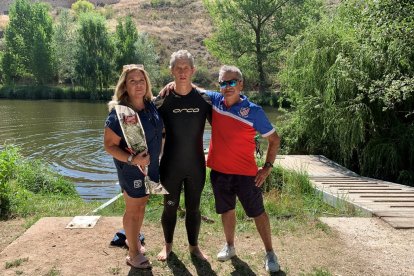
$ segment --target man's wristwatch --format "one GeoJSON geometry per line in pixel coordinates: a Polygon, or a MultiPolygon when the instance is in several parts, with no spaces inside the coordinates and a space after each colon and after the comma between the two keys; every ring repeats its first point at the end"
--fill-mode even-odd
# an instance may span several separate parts
{"type": "Polygon", "coordinates": [[[134,155],[132,154],[128,157],[127,162],[127,164],[130,165],[135,165],[132,163],[134,155]]]}
{"type": "Polygon", "coordinates": [[[274,165],[270,162],[265,162],[265,165],[264,163],[263,168],[272,168],[273,166],[274,165]]]}

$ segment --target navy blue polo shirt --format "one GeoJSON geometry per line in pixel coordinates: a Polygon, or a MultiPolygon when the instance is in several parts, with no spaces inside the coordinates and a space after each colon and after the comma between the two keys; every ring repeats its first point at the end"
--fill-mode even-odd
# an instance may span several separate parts
{"type": "MultiPolygon", "coordinates": [[[[146,101],[144,110],[138,112],[139,117],[145,133],[146,142],[148,147],[148,151],[150,155],[150,164],[148,168],[148,175],[150,179],[156,182],[159,182],[159,159],[161,150],[163,122],[154,104],[146,101]]],[[[126,163],[113,158],[117,171],[120,185],[127,193],[130,197],[140,197],[145,196],[144,176],[140,169],[136,166],[129,165],[126,163]]],[[[104,127],[108,127],[121,138],[119,147],[129,153],[127,146],[115,109],[112,109],[108,116],[104,127]]]]}

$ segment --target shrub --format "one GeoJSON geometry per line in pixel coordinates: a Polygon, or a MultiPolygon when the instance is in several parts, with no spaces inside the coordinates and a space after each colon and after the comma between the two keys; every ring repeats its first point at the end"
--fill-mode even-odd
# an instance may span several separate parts
{"type": "Polygon", "coordinates": [[[165,0],[151,0],[150,3],[151,7],[154,8],[158,8],[167,7],[171,6],[171,1],[165,0]]]}
{"type": "Polygon", "coordinates": [[[17,148],[12,146],[7,146],[1,151],[0,152],[0,183],[4,183],[8,181],[12,178],[14,177],[14,173],[16,169],[17,165],[17,160],[19,160],[21,156],[20,155],[17,148]]]}
{"type": "Polygon", "coordinates": [[[278,100],[277,94],[273,92],[259,93],[261,92],[254,91],[250,91],[248,92],[244,92],[244,93],[249,99],[251,101],[261,106],[270,106],[275,107],[279,105],[278,100]]]}
{"type": "Polygon", "coordinates": [[[282,144],[290,154],[321,154],[337,162],[362,175],[390,181],[398,181],[408,184],[414,175],[414,115],[414,76],[414,35],[414,1],[386,0],[379,1],[371,0],[350,0],[342,1],[331,17],[324,18],[317,24],[306,29],[303,33],[292,40],[291,46],[286,52],[284,67],[280,75],[282,92],[292,105],[293,111],[289,121],[281,128],[282,144]]]}
{"type": "Polygon", "coordinates": [[[17,147],[8,145],[0,151],[0,218],[5,218],[12,217],[18,213],[29,213],[33,197],[37,194],[42,195],[62,195],[72,197],[78,196],[74,184],[60,176],[39,160],[24,160],[17,147]]]}
{"type": "Polygon", "coordinates": [[[66,180],[61,176],[59,176],[43,163],[39,160],[35,160],[31,162],[25,162],[21,164],[18,168],[16,179],[20,186],[34,193],[40,193],[44,194],[51,193],[56,194],[71,195],[75,195],[77,194],[76,190],[70,181],[66,180]]]}
{"type": "Polygon", "coordinates": [[[90,12],[94,10],[94,5],[90,2],[86,0],[79,0],[72,4],[71,9],[76,12],[75,13],[79,15],[79,14],[84,13],[90,12]]]}

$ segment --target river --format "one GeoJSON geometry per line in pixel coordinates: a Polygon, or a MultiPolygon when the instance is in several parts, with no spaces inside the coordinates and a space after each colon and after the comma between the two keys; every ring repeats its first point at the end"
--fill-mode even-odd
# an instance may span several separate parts
{"type": "MultiPolygon", "coordinates": [[[[55,171],[73,181],[80,196],[86,200],[105,200],[114,196],[119,193],[120,189],[117,183],[116,171],[111,157],[103,150],[103,130],[104,122],[108,113],[106,103],[95,103],[87,102],[40,100],[36,101],[12,100],[0,99],[0,111],[3,118],[0,125],[0,148],[3,148],[6,143],[15,145],[20,147],[22,156],[29,158],[38,158],[49,164],[55,171]]],[[[278,114],[275,108],[264,108],[272,122],[276,122],[278,114]]],[[[208,148],[210,136],[210,127],[207,123],[204,135],[204,147],[208,148]]]]}

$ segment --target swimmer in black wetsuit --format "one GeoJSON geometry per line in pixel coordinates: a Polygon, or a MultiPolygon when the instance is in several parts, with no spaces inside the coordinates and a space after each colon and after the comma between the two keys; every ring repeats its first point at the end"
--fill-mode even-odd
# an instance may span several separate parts
{"type": "Polygon", "coordinates": [[[170,193],[164,196],[164,208],[161,220],[164,233],[165,245],[163,249],[157,256],[158,260],[165,261],[171,252],[174,233],[181,191],[184,187],[184,193],[186,213],[186,226],[190,252],[202,260],[206,260],[207,256],[198,248],[198,237],[201,221],[201,216],[199,208],[201,195],[205,181],[205,158],[203,148],[203,135],[206,119],[211,116],[211,103],[210,98],[192,86],[191,79],[195,71],[193,57],[187,50],[181,50],[172,54],[170,62],[171,71],[174,78],[175,90],[166,97],[157,97],[155,103],[164,121],[166,136],[163,154],[160,166],[160,181],[170,193]]]}

